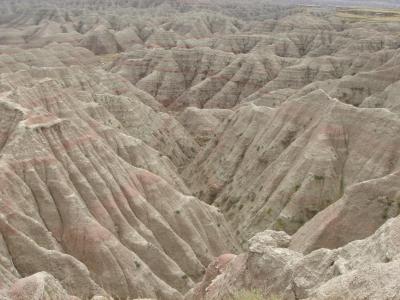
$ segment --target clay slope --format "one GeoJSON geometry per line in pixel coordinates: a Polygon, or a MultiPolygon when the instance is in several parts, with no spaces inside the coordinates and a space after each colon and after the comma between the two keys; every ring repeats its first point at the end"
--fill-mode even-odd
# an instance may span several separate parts
{"type": "Polygon", "coordinates": [[[188,107],[179,115],[178,119],[180,122],[182,124],[201,146],[205,146],[210,139],[214,136],[214,132],[223,121],[227,118],[233,114],[233,111],[228,109],[200,109],[193,107],[188,107]]]}
{"type": "Polygon", "coordinates": [[[198,145],[184,128],[171,116],[162,111],[158,102],[148,94],[140,90],[118,75],[106,72],[102,69],[95,66],[98,61],[94,55],[82,48],[76,48],[63,44],[62,46],[56,45],[51,45],[42,50],[37,49],[27,51],[23,51],[13,48],[5,48],[0,65],[4,72],[3,76],[5,84],[12,87],[4,87],[5,91],[23,84],[30,84],[30,77],[39,78],[55,78],[61,81],[62,85],[75,94],[79,91],[79,96],[84,98],[84,101],[91,101],[102,104],[119,122],[119,128],[133,136],[140,139],[169,157],[177,166],[184,165],[197,151],[198,145]]]}
{"type": "Polygon", "coordinates": [[[145,10],[131,1],[128,5],[114,3],[115,7],[101,8],[101,3],[90,4],[86,3],[86,7],[76,7],[78,3],[54,3],[55,1],[36,1],[36,5],[22,2],[10,4],[2,3],[5,13],[0,15],[0,44],[14,44],[26,47],[41,47],[52,42],[66,42],[76,45],[82,45],[97,54],[108,54],[131,50],[136,45],[143,45],[149,48],[171,48],[184,45],[186,40],[197,39],[202,39],[218,35],[234,34],[239,32],[242,25],[240,21],[222,14],[206,12],[199,13],[190,11],[176,16],[176,7],[167,4],[162,8],[149,8],[145,10]]]}
{"type": "MultiPolygon", "coordinates": [[[[273,228],[293,233],[316,214],[341,198],[349,198],[350,202],[363,197],[357,194],[356,185],[386,176],[397,170],[399,166],[399,142],[397,138],[400,122],[398,116],[383,109],[359,109],[331,98],[320,89],[296,100],[287,101],[277,109],[248,105],[241,107],[220,126],[215,136],[186,169],[183,174],[192,190],[202,199],[220,208],[227,217],[237,234],[246,237],[266,228],[273,228]]],[[[376,212],[374,220],[364,221],[370,225],[361,231],[353,230],[358,233],[351,238],[368,236],[390,215],[376,212]]],[[[393,194],[380,193],[385,189],[377,189],[375,198],[369,193],[368,197],[374,202],[380,197],[389,197],[380,210],[389,209],[397,188],[393,186],[393,194]]],[[[350,219],[358,215],[358,211],[350,214],[347,210],[350,219]]],[[[334,242],[328,246],[334,247],[339,245],[334,242]]],[[[393,214],[399,213],[395,206],[393,214]]],[[[360,214],[360,223],[364,217],[360,214]]]]}
{"type": "MultiPolygon", "coordinates": [[[[17,299],[21,299],[25,300],[32,299],[59,299],[76,300],[77,298],[68,294],[58,281],[51,275],[45,272],[40,272],[28,277],[21,279],[17,280],[8,290],[0,290],[0,295],[4,300],[17,299]]],[[[99,296],[100,297],[104,298],[105,297],[99,296]]]]}
{"type": "Polygon", "coordinates": [[[307,253],[315,249],[324,248],[328,248],[332,249],[354,240],[365,238],[371,235],[386,219],[397,216],[400,212],[400,204],[398,196],[399,186],[399,172],[398,169],[386,176],[365,181],[353,185],[348,188],[341,199],[334,203],[318,214],[303,226],[294,234],[290,247],[295,250],[307,253]]]}
{"type": "MultiPolygon", "coordinates": [[[[370,96],[378,97],[385,88],[399,80],[396,59],[398,55],[398,26],[394,24],[390,26],[375,26],[360,24],[346,24],[326,12],[295,11],[287,16],[267,21],[270,23],[254,22],[247,25],[238,25],[239,31],[233,34],[219,36],[207,35],[203,37],[176,36],[173,45],[165,42],[149,44],[139,42],[124,55],[115,60],[110,69],[120,74],[142,89],[148,92],[167,107],[174,110],[181,110],[188,106],[203,108],[231,108],[239,103],[257,101],[263,105],[277,106],[291,96],[295,97],[307,91],[323,88],[332,96],[344,102],[358,106],[370,96]],[[277,102],[270,98],[277,93],[286,95],[277,102]]],[[[122,36],[136,36],[134,27],[124,28],[122,36]]],[[[159,34],[169,41],[173,31],[171,28],[169,32],[159,34]]],[[[192,28],[185,16],[179,16],[181,22],[192,28]]]]}
{"type": "Polygon", "coordinates": [[[188,106],[193,106],[201,108],[231,108],[266,84],[275,77],[280,67],[279,59],[258,55],[244,54],[236,56],[230,53],[201,47],[192,49],[150,50],[138,57],[133,56],[139,51],[134,52],[131,59],[129,54],[115,62],[111,70],[121,75],[141,89],[149,93],[165,106],[175,110],[180,110],[188,106]]]}
{"type": "MultiPolygon", "coordinates": [[[[269,9],[276,15],[263,21],[254,20],[245,24],[241,19],[233,18],[218,12],[223,7],[230,12],[223,4],[212,12],[193,7],[188,3],[156,3],[146,10],[141,9],[142,3],[131,3],[131,8],[123,8],[127,3],[115,3],[114,9],[104,9],[105,3],[87,4],[90,10],[78,9],[76,3],[67,3],[60,9],[50,8],[52,1],[48,3],[40,3],[33,9],[28,9],[22,4],[11,6],[0,27],[0,44],[28,47],[42,47],[53,42],[66,42],[73,45],[80,45],[103,57],[103,62],[109,63],[112,71],[123,76],[143,90],[149,93],[165,106],[171,109],[180,111],[189,106],[212,108],[231,108],[239,103],[257,100],[264,105],[276,105],[270,99],[270,93],[285,93],[279,104],[303,88],[312,89],[322,87],[332,96],[344,102],[359,105],[369,97],[379,97],[383,90],[398,80],[398,71],[387,66],[381,69],[398,51],[398,23],[378,24],[346,23],[328,10],[320,9],[283,8],[266,6],[253,15],[261,15],[269,9]],[[177,6],[185,13],[177,13],[177,6]],[[383,79],[390,72],[395,75],[383,79]]],[[[204,8],[210,7],[211,3],[205,3],[204,8]]]]}
{"type": "Polygon", "coordinates": [[[88,0],[84,1],[38,0],[32,1],[4,0],[0,6],[0,299],[131,299],[138,298],[167,299],[228,299],[245,290],[256,290],[266,299],[275,295],[285,299],[399,299],[400,295],[398,280],[400,133],[399,99],[400,65],[399,25],[394,12],[351,9],[355,15],[351,22],[339,11],[326,7],[279,6],[271,1],[88,0]],[[373,23],[365,21],[365,14],[375,14],[373,23]]]}
{"type": "MultiPolygon", "coordinates": [[[[153,123],[162,122],[163,113],[155,111],[138,100],[117,95],[101,83],[102,70],[92,73],[88,81],[88,72],[96,70],[80,64],[73,67],[59,60],[59,67],[37,66],[51,60],[41,60],[39,53],[51,58],[51,49],[37,51],[20,51],[13,56],[8,53],[7,68],[12,69],[21,57],[34,57],[37,63],[23,71],[3,73],[1,78],[3,90],[1,97],[0,174],[1,185],[0,196],[1,216],[0,221],[1,285],[6,295],[12,295],[14,290],[19,291],[24,284],[41,286],[43,295],[50,289],[63,296],[67,294],[85,298],[103,294],[121,298],[146,296],[161,299],[179,299],[201,277],[204,266],[208,264],[214,255],[222,253],[235,245],[221,214],[215,209],[186,194],[188,190],[178,175],[172,161],[130,133],[135,131],[124,127],[123,121],[132,117],[124,105],[133,111],[135,105],[154,118],[153,123]]],[[[79,51],[66,47],[75,58],[79,57],[79,51]]]]}

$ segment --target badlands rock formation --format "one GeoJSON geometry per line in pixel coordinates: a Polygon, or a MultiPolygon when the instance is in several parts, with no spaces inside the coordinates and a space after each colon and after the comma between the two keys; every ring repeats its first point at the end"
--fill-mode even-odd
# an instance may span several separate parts
{"type": "MultiPolygon", "coordinates": [[[[141,111],[135,109],[135,104],[146,107],[141,118],[153,116],[161,122],[163,117],[137,99],[113,95],[113,91],[100,83],[88,82],[74,74],[80,71],[97,74],[85,65],[70,66],[66,61],[79,58],[79,51],[67,47],[64,53],[62,46],[56,50],[61,56],[68,54],[67,58],[47,57],[44,61],[40,51],[23,50],[16,55],[8,54],[3,57],[10,69],[24,59],[31,57],[36,62],[34,67],[2,74],[3,93],[1,97],[2,130],[1,149],[1,219],[3,275],[1,285],[8,285],[16,279],[44,271],[48,272],[63,284],[69,294],[84,298],[103,293],[117,297],[150,296],[166,299],[178,299],[202,274],[203,266],[207,265],[214,255],[222,253],[234,245],[222,216],[213,208],[192,197],[170,159],[129,133],[129,127],[125,128],[122,121],[141,111]],[[44,66],[48,60],[59,61],[59,66],[50,67],[44,66]],[[129,109],[122,109],[128,103],[129,109]]],[[[150,126],[142,130],[144,135],[152,135],[150,126]]]]}
{"type": "MultiPolygon", "coordinates": [[[[332,217],[332,222],[340,222],[341,226],[354,226],[355,217],[359,218],[357,222],[361,229],[351,228],[357,234],[350,239],[365,237],[371,234],[391,215],[397,215],[397,184],[393,185],[392,173],[398,168],[399,150],[398,133],[400,129],[400,121],[397,115],[384,109],[360,109],[331,98],[322,90],[317,90],[307,95],[284,103],[276,109],[251,104],[240,107],[219,129],[213,139],[187,168],[184,172],[184,178],[190,178],[189,184],[199,197],[221,209],[226,215],[238,235],[246,237],[266,228],[273,228],[293,234],[318,212],[333,204],[320,220],[326,222],[326,216],[332,217]],[[362,207],[375,216],[371,219],[359,211],[362,207]],[[391,182],[383,186],[379,183],[387,180],[391,182]],[[341,212],[338,205],[346,201],[341,212]],[[350,205],[355,205],[354,211],[350,212],[350,205]],[[369,205],[376,205],[375,209],[369,205]],[[368,192],[366,186],[370,187],[368,192]]],[[[339,246],[340,235],[346,235],[341,243],[348,242],[349,230],[334,230],[331,224],[325,223],[330,234],[324,235],[327,240],[333,238],[338,240],[331,244],[319,244],[318,247],[339,246]]],[[[307,228],[304,239],[310,238],[309,234],[317,233],[307,228]]],[[[321,224],[317,223],[315,229],[321,230],[321,224]]],[[[305,243],[303,239],[298,243],[305,243]]]]}
{"type": "Polygon", "coordinates": [[[243,288],[259,290],[265,298],[278,296],[283,299],[305,299],[309,300],[334,299],[398,299],[400,295],[400,285],[396,279],[399,275],[399,217],[388,221],[369,238],[352,242],[343,247],[334,250],[322,249],[316,250],[306,255],[284,248],[290,242],[290,237],[282,232],[267,231],[259,233],[250,240],[248,253],[242,254],[231,259],[219,276],[214,279],[205,289],[200,299],[228,299],[243,288]]]}
{"type": "MultiPolygon", "coordinates": [[[[87,0],[83,1],[39,0],[3,0],[0,9],[0,299],[185,299],[235,299],[241,291],[254,290],[265,298],[276,296],[286,299],[400,299],[399,270],[400,214],[400,25],[398,11],[379,8],[369,9],[294,6],[297,1],[282,1],[279,6],[270,1],[87,0]]],[[[381,0],[370,4],[390,6],[390,1],[381,0]]],[[[331,4],[360,4],[333,0],[331,4]]]]}

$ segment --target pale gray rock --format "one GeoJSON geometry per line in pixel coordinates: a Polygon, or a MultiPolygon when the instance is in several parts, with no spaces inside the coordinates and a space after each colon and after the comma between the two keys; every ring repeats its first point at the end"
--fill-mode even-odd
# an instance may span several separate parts
{"type": "Polygon", "coordinates": [[[228,296],[234,295],[237,291],[245,289],[255,289],[261,291],[266,298],[273,295],[278,295],[285,299],[397,299],[400,295],[400,285],[396,279],[398,275],[399,251],[399,231],[400,217],[389,220],[370,237],[362,240],[352,242],[343,247],[333,250],[322,249],[314,251],[306,255],[287,249],[266,246],[260,247],[260,240],[257,236],[249,241],[249,252],[238,256],[232,260],[224,272],[219,276],[207,287],[204,299],[223,299],[228,296]]]}

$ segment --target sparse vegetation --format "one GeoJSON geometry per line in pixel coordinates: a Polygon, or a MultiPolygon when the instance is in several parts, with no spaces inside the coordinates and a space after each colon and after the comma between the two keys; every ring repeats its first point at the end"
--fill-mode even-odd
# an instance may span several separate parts
{"type": "Polygon", "coordinates": [[[361,22],[359,21],[372,23],[381,22],[400,22],[400,10],[390,9],[368,8],[338,8],[336,12],[336,16],[344,20],[350,22],[361,22]]]}
{"type": "Polygon", "coordinates": [[[324,180],[325,177],[321,175],[314,175],[314,179],[319,181],[324,180]]]}
{"type": "Polygon", "coordinates": [[[389,208],[389,206],[385,206],[383,212],[382,217],[384,220],[388,219],[389,215],[390,206],[389,208]]]}
{"type": "Polygon", "coordinates": [[[272,214],[272,208],[268,208],[267,210],[264,210],[265,215],[268,217],[270,217],[272,214]]]}
{"type": "Polygon", "coordinates": [[[264,297],[260,291],[256,290],[244,290],[240,291],[235,295],[234,300],[264,300],[264,297]]]}
{"type": "Polygon", "coordinates": [[[236,300],[281,300],[283,293],[310,290],[317,299],[329,287],[335,300],[346,293],[356,297],[389,290],[384,286],[355,284],[353,279],[399,287],[395,264],[376,264],[381,261],[398,263],[400,238],[391,233],[400,231],[399,219],[386,220],[400,213],[400,187],[397,176],[400,169],[400,97],[400,10],[361,8],[337,8],[325,4],[394,3],[400,0],[303,0],[317,5],[297,5],[301,0],[162,0],[2,0],[0,4],[0,86],[2,93],[0,101],[0,217],[2,274],[0,278],[1,294],[17,294],[28,300],[39,286],[53,299],[67,299],[67,293],[86,299],[108,294],[113,299],[182,299],[188,290],[215,293],[218,298],[236,300]],[[347,248],[346,243],[375,234],[374,238],[354,243],[347,248]],[[310,251],[328,247],[314,256],[310,251]],[[364,271],[373,262],[372,272],[364,271]],[[14,257],[24,257],[13,265],[14,257]],[[343,274],[340,281],[330,279],[343,274]]]}
{"type": "Polygon", "coordinates": [[[266,298],[262,293],[260,290],[254,289],[252,290],[242,290],[237,293],[234,297],[233,300],[281,300],[283,299],[275,295],[272,295],[266,298]]]}
{"type": "Polygon", "coordinates": [[[286,226],[285,222],[281,219],[280,218],[276,220],[274,227],[274,229],[280,231],[284,231],[286,227],[286,226]]]}

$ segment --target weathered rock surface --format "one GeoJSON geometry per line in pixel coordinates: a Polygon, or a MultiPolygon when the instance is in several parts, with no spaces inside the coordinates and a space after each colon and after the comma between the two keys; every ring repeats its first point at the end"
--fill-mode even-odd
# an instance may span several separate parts
{"type": "Polygon", "coordinates": [[[121,48],[112,32],[110,32],[106,27],[100,26],[86,33],[80,45],[92,51],[94,54],[99,55],[117,53],[121,48]]]}
{"type": "MultiPolygon", "coordinates": [[[[1,119],[0,224],[1,240],[0,247],[3,275],[0,282],[10,293],[21,284],[32,285],[29,280],[19,283],[18,279],[44,271],[54,276],[54,280],[43,279],[46,283],[34,283],[43,287],[42,295],[47,295],[47,285],[58,294],[88,298],[102,293],[121,298],[147,296],[163,299],[179,299],[202,275],[203,268],[217,255],[225,252],[235,244],[221,214],[215,209],[190,196],[189,191],[179,176],[171,160],[144,142],[160,140],[151,136],[154,128],[159,128],[160,134],[168,129],[169,142],[175,145],[174,134],[184,139],[186,132],[173,117],[152,108],[131,96],[129,89],[124,93],[129,96],[116,95],[115,91],[102,83],[105,72],[79,63],[80,49],[65,47],[70,57],[63,57],[63,47],[56,45],[56,56],[52,56],[41,50],[8,52],[7,70],[1,77],[3,92],[0,102],[1,119]],[[34,63],[34,67],[27,65],[25,70],[11,71],[16,64],[24,65],[24,59],[30,56],[34,63]],[[164,126],[165,122],[172,122],[171,127],[164,126]],[[70,59],[78,66],[70,66],[70,59]],[[127,122],[130,118],[138,123],[127,122]],[[65,291],[59,289],[61,283],[65,291]]],[[[181,161],[185,154],[177,153],[181,161]]],[[[173,147],[164,151],[174,153],[173,147]]]]}
{"type": "Polygon", "coordinates": [[[233,114],[233,111],[226,109],[199,109],[195,107],[188,107],[179,115],[178,119],[181,123],[195,139],[200,145],[204,145],[213,137],[215,132],[220,124],[228,117],[233,114]]]}
{"type": "Polygon", "coordinates": [[[61,285],[54,277],[49,274],[45,272],[40,272],[28,277],[21,279],[17,280],[9,289],[2,294],[0,289],[1,299],[20,300],[40,300],[44,299],[67,300],[74,300],[79,298],[69,295],[61,285]]]}
{"type": "MultiPolygon", "coordinates": [[[[341,248],[333,250],[322,249],[314,251],[306,255],[284,248],[277,247],[271,243],[266,243],[265,239],[272,240],[275,234],[279,240],[283,237],[282,233],[266,233],[257,235],[249,241],[249,252],[236,257],[226,266],[225,270],[208,285],[203,298],[197,297],[191,298],[190,294],[186,299],[224,299],[235,294],[242,289],[253,289],[258,290],[266,297],[277,295],[285,299],[396,299],[400,297],[400,287],[397,280],[399,261],[399,217],[389,220],[370,237],[366,239],[352,242],[341,248]]],[[[286,242],[288,237],[283,238],[286,242]]]]}
{"type": "Polygon", "coordinates": [[[298,244],[308,248],[306,239],[321,238],[332,239],[330,243],[319,244],[315,247],[338,247],[356,238],[364,238],[376,230],[387,218],[398,214],[397,204],[398,183],[394,184],[396,176],[391,174],[397,171],[399,158],[397,135],[400,124],[398,116],[386,110],[378,109],[371,110],[356,108],[331,98],[320,89],[300,98],[285,102],[277,110],[260,106],[248,105],[241,107],[220,126],[215,136],[183,173],[191,189],[202,199],[219,207],[227,217],[237,234],[246,237],[266,228],[273,228],[286,231],[292,234],[317,213],[335,202],[312,228],[305,224],[304,234],[299,235],[298,244]],[[354,229],[336,231],[332,225],[345,226],[346,222],[354,229]],[[317,234],[326,227],[332,234],[317,234]],[[358,218],[359,225],[352,224],[358,218]],[[340,202],[344,206],[340,212],[340,202]],[[354,210],[350,210],[351,205],[355,205],[354,210]],[[382,185],[387,179],[390,183],[382,185]],[[361,214],[361,207],[366,210],[361,214]],[[317,230],[311,233],[310,228],[317,230]],[[367,212],[369,217],[363,218],[367,212]],[[368,192],[366,186],[370,187],[368,192]]]}
{"type": "Polygon", "coordinates": [[[288,299],[400,299],[398,280],[400,139],[399,99],[400,65],[399,25],[397,11],[352,9],[360,23],[342,16],[343,8],[337,11],[326,7],[279,6],[287,2],[222,0],[210,1],[144,0],[86,1],[62,0],[5,0],[0,3],[0,299],[131,299],[136,298],[167,299],[222,299],[244,289],[258,289],[267,297],[276,294],[288,299]],[[236,239],[242,243],[247,252],[241,255],[236,239]],[[375,22],[364,21],[371,14],[375,22]]]}
{"type": "Polygon", "coordinates": [[[294,235],[290,247],[298,251],[307,252],[320,248],[334,248],[344,245],[350,241],[365,238],[372,234],[387,218],[394,217],[400,213],[398,193],[399,185],[398,179],[399,175],[398,171],[383,177],[369,180],[351,186],[347,189],[342,198],[319,213],[313,218],[299,229],[294,235]]]}

